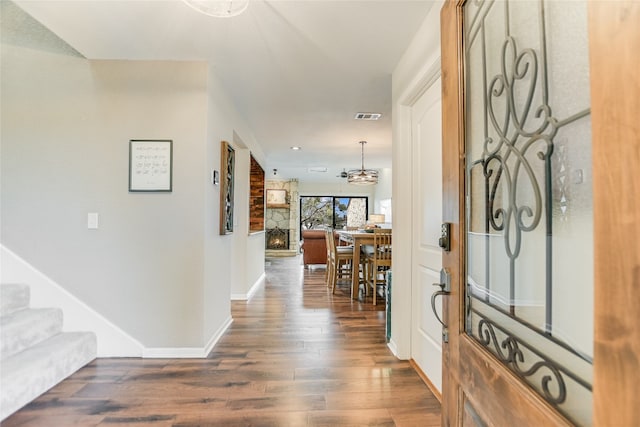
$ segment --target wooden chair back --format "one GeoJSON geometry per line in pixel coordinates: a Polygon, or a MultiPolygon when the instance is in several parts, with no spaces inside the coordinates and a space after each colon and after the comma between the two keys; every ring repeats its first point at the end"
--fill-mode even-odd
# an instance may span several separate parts
{"type": "Polygon", "coordinates": [[[390,229],[376,229],[373,230],[374,236],[372,251],[367,257],[367,288],[372,288],[373,300],[375,306],[377,302],[377,285],[387,286],[385,271],[391,267],[392,259],[392,234],[390,229]]]}
{"type": "Polygon", "coordinates": [[[376,259],[378,266],[391,266],[392,250],[392,229],[374,229],[374,235],[373,252],[372,256],[376,259]]]}

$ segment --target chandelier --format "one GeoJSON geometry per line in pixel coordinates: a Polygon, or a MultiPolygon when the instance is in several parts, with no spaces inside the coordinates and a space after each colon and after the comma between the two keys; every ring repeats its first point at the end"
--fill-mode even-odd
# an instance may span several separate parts
{"type": "Polygon", "coordinates": [[[347,179],[348,183],[358,185],[370,185],[377,184],[378,180],[378,171],[364,168],[364,145],[368,142],[364,141],[360,141],[362,153],[362,165],[360,169],[351,170],[347,172],[347,179]]]}
{"type": "Polygon", "coordinates": [[[231,17],[239,15],[247,9],[250,0],[183,0],[186,4],[195,10],[206,15],[216,17],[231,17]]]}

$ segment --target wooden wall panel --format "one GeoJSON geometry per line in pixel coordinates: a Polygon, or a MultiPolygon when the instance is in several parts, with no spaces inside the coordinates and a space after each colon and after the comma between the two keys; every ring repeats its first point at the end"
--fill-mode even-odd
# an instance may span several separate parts
{"type": "Polygon", "coordinates": [[[264,201],[265,191],[265,174],[263,169],[253,156],[250,156],[250,201],[249,206],[250,210],[249,215],[250,220],[249,229],[250,232],[256,232],[263,231],[265,226],[265,205],[264,201]]]}

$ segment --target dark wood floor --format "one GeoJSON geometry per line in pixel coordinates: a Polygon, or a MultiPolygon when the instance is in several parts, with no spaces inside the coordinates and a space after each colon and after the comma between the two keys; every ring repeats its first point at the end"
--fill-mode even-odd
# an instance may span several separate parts
{"type": "Polygon", "coordinates": [[[350,302],[348,285],[343,285],[331,296],[324,284],[324,269],[304,270],[298,258],[272,258],[267,261],[267,282],[249,302],[232,302],[233,324],[207,359],[98,359],[69,378],[3,422],[2,427],[25,426],[93,426],[97,425],[164,426],[440,426],[440,404],[407,361],[398,361],[386,347],[384,302],[374,309],[369,298],[366,302],[350,302]]]}

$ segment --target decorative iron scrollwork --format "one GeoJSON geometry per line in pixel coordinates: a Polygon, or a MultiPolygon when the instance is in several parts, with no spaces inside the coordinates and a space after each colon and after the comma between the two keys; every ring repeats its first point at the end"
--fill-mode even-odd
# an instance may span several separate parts
{"type": "Polygon", "coordinates": [[[531,377],[537,373],[542,369],[548,370],[550,374],[542,376],[540,388],[547,401],[555,405],[563,404],[567,395],[565,382],[559,368],[554,363],[544,359],[534,362],[528,370],[522,366],[525,362],[525,355],[520,346],[521,345],[529,349],[531,353],[535,353],[525,344],[520,342],[517,336],[510,335],[487,319],[483,317],[478,324],[478,335],[476,338],[480,343],[491,350],[504,364],[508,366],[518,375],[523,378],[531,377]],[[494,328],[500,329],[506,336],[500,343],[497,337],[494,328]],[[557,390],[552,391],[549,386],[555,381],[557,385],[557,390]]]}
{"type": "Polygon", "coordinates": [[[533,116],[539,120],[539,125],[535,123],[531,113],[533,99],[537,88],[539,66],[536,52],[532,49],[525,49],[519,53],[514,37],[506,37],[501,52],[501,73],[493,77],[488,88],[487,113],[495,138],[488,136],[485,140],[483,157],[484,177],[489,181],[491,190],[488,198],[489,212],[488,219],[492,228],[498,231],[503,231],[506,253],[513,262],[521,252],[522,233],[536,229],[540,222],[545,207],[539,182],[529,156],[529,152],[537,147],[536,158],[544,163],[548,163],[553,152],[553,138],[557,132],[557,121],[551,116],[551,108],[545,101],[537,107],[533,116]],[[526,204],[517,198],[517,192],[523,190],[518,184],[521,179],[526,179],[533,196],[533,203],[526,204]],[[526,98],[519,108],[517,104],[517,83],[521,81],[525,88],[526,98]],[[496,207],[496,195],[501,188],[508,197],[500,207],[496,207]],[[496,104],[499,100],[503,101],[504,116],[501,123],[498,121],[496,104]],[[533,122],[533,128],[528,130],[528,125],[533,122]]]}

